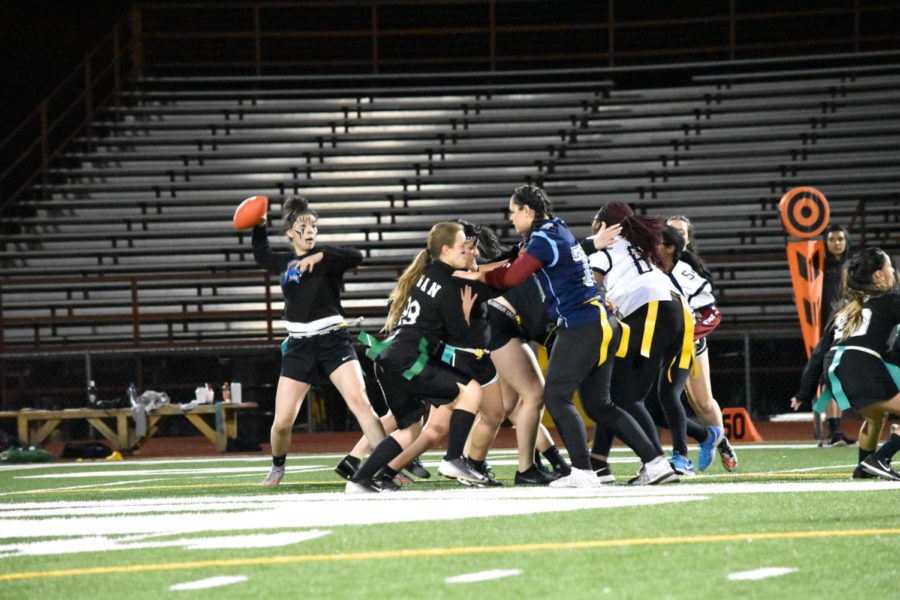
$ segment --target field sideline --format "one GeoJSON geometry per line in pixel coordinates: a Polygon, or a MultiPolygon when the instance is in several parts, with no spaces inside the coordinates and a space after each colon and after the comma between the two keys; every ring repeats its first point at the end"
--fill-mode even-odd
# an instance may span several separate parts
{"type": "Polygon", "coordinates": [[[366,496],[344,496],[343,483],[332,471],[340,454],[291,455],[284,483],[274,489],[259,486],[270,462],[263,456],[238,456],[14,465],[0,466],[0,599],[48,598],[273,597],[369,598],[467,598],[473,594],[509,597],[625,598],[818,597],[840,578],[852,578],[853,593],[882,595],[895,587],[892,568],[866,569],[865,577],[853,576],[869,560],[884,567],[900,541],[900,520],[896,512],[900,483],[849,479],[856,462],[857,448],[820,449],[811,444],[762,443],[739,445],[740,471],[728,475],[717,462],[709,472],[673,485],[637,489],[623,484],[639,466],[632,452],[616,447],[611,465],[620,483],[595,490],[558,490],[510,485],[515,466],[514,450],[497,450],[488,457],[504,488],[472,489],[435,477],[440,453],[427,454],[424,463],[435,475],[405,486],[401,493],[366,496]]]}

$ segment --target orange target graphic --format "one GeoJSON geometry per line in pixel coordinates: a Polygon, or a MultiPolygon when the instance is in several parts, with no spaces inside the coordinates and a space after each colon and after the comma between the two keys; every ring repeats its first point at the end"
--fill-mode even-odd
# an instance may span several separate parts
{"type": "Polygon", "coordinates": [[[803,239],[807,239],[820,235],[828,224],[830,216],[828,201],[820,191],[811,187],[798,187],[790,190],[782,197],[779,203],[779,211],[784,229],[789,235],[803,239]]]}

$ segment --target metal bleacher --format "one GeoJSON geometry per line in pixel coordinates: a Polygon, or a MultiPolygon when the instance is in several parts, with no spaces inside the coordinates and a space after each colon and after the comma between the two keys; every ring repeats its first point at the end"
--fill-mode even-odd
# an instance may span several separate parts
{"type": "Polygon", "coordinates": [[[833,221],[849,227],[852,242],[900,247],[900,66],[868,70],[809,69],[793,73],[788,81],[771,73],[697,78],[691,86],[620,89],[608,77],[574,71],[570,80],[540,83],[471,80],[444,86],[369,77],[359,90],[304,87],[292,77],[139,78],[108,105],[16,204],[16,216],[2,218],[5,245],[0,254],[5,346],[183,343],[220,339],[236,343],[272,339],[281,302],[277,285],[254,266],[248,232],[234,232],[230,222],[233,209],[245,196],[269,195],[274,239],[284,197],[293,193],[306,195],[320,214],[320,243],[357,245],[366,257],[362,267],[346,276],[344,302],[348,315],[366,315],[366,329],[380,328],[387,292],[435,222],[461,217],[496,228],[504,239],[514,241],[505,210],[510,191],[524,182],[545,186],[560,215],[580,234],[587,234],[591,215],[602,202],[623,200],[645,215],[687,214],[694,221],[700,250],[715,275],[726,327],[787,327],[796,321],[776,204],[787,189],[809,185],[821,189],[830,201],[833,221]]]}

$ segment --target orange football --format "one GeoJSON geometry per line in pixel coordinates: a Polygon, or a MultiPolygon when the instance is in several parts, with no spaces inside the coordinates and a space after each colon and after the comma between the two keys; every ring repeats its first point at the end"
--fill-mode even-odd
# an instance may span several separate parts
{"type": "Polygon", "coordinates": [[[235,210],[233,218],[233,227],[238,230],[251,228],[257,225],[264,215],[266,215],[268,207],[268,196],[254,196],[244,200],[235,210]]]}

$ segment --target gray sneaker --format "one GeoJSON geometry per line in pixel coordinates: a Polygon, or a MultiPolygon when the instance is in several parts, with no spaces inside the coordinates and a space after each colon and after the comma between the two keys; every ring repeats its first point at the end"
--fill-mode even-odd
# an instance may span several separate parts
{"type": "Polygon", "coordinates": [[[438,468],[438,473],[442,476],[449,479],[483,485],[488,481],[485,476],[470,468],[463,457],[459,457],[451,460],[443,459],[438,468]]]}
{"type": "Polygon", "coordinates": [[[267,486],[271,486],[278,485],[282,479],[285,473],[285,466],[273,466],[267,476],[262,483],[262,485],[267,486]]]}

